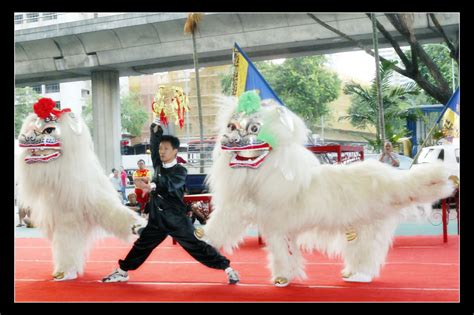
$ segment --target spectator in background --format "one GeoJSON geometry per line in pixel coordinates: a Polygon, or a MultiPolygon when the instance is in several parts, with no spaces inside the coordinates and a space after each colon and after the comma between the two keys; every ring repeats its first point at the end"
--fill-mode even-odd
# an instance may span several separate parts
{"type": "Polygon", "coordinates": [[[20,207],[18,212],[20,221],[17,227],[21,227],[26,225],[27,228],[32,228],[34,227],[30,218],[31,216],[31,211],[29,207],[25,208],[26,207],[20,207]]]}
{"type": "Polygon", "coordinates": [[[399,159],[397,154],[393,152],[393,147],[391,143],[392,142],[387,141],[384,145],[383,153],[381,155],[379,159],[380,162],[388,164],[394,167],[399,167],[400,163],[399,159]]]}
{"type": "Polygon", "coordinates": [[[109,178],[112,178],[114,175],[114,173],[116,169],[114,168],[112,168],[110,175],[109,173],[109,178]]]}
{"type": "Polygon", "coordinates": [[[122,187],[122,190],[121,190],[123,202],[127,202],[126,192],[127,182],[128,180],[127,173],[122,165],[120,168],[121,170],[120,175],[122,187]]]}
{"type": "Polygon", "coordinates": [[[140,215],[142,214],[141,207],[140,203],[137,202],[137,198],[136,194],[132,192],[128,196],[128,202],[124,205],[135,211],[140,215]]]}
{"type": "Polygon", "coordinates": [[[145,162],[142,158],[137,162],[138,168],[133,174],[133,179],[135,186],[135,192],[137,199],[141,206],[140,211],[143,211],[144,208],[149,199],[149,194],[147,193],[143,193],[142,189],[138,188],[139,186],[138,182],[143,182],[141,183],[147,184],[151,181],[150,174],[150,170],[148,170],[145,166],[145,162]]]}
{"type": "Polygon", "coordinates": [[[112,183],[120,198],[121,200],[122,188],[121,179],[119,175],[119,171],[116,169],[114,169],[113,174],[113,175],[110,179],[110,180],[112,183]]]}

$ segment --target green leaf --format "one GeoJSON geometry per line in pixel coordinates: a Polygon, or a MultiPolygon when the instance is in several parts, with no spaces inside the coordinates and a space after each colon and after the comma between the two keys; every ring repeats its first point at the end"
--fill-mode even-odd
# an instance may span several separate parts
{"type": "Polygon", "coordinates": [[[24,120],[28,115],[28,114],[33,113],[33,104],[37,102],[37,100],[42,97],[31,88],[27,87],[24,88],[15,88],[15,96],[14,119],[14,134],[15,138],[18,138],[19,133],[21,129],[22,124],[24,120]]]}

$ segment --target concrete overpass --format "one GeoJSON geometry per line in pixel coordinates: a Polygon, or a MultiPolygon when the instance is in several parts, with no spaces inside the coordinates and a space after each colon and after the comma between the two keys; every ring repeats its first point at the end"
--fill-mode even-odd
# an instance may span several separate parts
{"type": "MultiPolygon", "coordinates": [[[[183,13],[129,13],[21,30],[15,32],[15,81],[18,87],[39,82],[56,82],[86,80],[90,79],[91,73],[100,70],[117,70],[120,76],[128,76],[183,69],[193,68],[192,42],[190,35],[183,35],[183,28],[187,15],[183,13]]],[[[231,49],[235,41],[246,51],[250,58],[257,60],[330,53],[352,50],[353,44],[341,38],[318,24],[304,13],[278,14],[248,13],[209,13],[201,21],[197,35],[197,48],[200,66],[229,64],[231,60],[231,49]]],[[[320,19],[359,40],[371,47],[372,37],[372,29],[371,22],[364,13],[315,13],[320,19]]],[[[441,37],[434,29],[427,15],[423,13],[415,13],[416,37],[427,42],[441,42],[441,37]]],[[[455,37],[459,31],[459,14],[442,13],[436,15],[450,37],[455,37]]],[[[382,14],[378,14],[378,19],[399,41],[403,42],[400,36],[382,14]]],[[[380,47],[388,46],[380,34],[380,47]]]]}
{"type": "MultiPolygon", "coordinates": [[[[15,31],[15,82],[18,87],[38,83],[92,80],[95,140],[96,150],[105,168],[109,169],[120,164],[119,77],[147,74],[164,71],[193,68],[192,41],[190,36],[182,33],[187,14],[183,13],[128,13],[15,31]]],[[[254,13],[207,13],[201,22],[196,37],[200,66],[231,64],[231,52],[234,42],[238,43],[254,61],[278,58],[330,53],[352,50],[354,45],[318,24],[304,13],[280,13],[276,14],[254,13]]],[[[372,24],[364,13],[314,13],[323,21],[371,47],[372,43],[372,24]]],[[[414,25],[417,38],[427,42],[442,42],[440,37],[426,13],[415,13],[414,25]]],[[[459,13],[442,13],[436,15],[449,37],[457,37],[459,30],[459,13]]],[[[402,43],[401,37],[382,14],[377,14],[379,21],[402,43]]],[[[380,34],[379,47],[386,47],[387,43],[380,34]]]]}

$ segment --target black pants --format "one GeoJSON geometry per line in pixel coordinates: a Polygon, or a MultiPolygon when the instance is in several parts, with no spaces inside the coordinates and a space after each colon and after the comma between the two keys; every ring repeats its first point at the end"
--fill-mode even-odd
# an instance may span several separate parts
{"type": "Polygon", "coordinates": [[[230,261],[219,253],[215,248],[204,242],[196,238],[194,234],[194,228],[189,219],[184,213],[178,213],[172,209],[166,209],[162,211],[154,209],[150,217],[149,222],[135,242],[132,248],[124,260],[119,260],[119,266],[123,271],[134,270],[141,266],[156,247],[165,240],[168,235],[172,237],[194,258],[201,263],[211,268],[223,270],[230,266],[230,261]]]}

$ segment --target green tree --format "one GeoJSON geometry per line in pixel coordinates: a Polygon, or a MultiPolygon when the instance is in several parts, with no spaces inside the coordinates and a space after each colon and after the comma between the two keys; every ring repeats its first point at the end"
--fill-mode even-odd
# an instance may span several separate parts
{"type": "Polygon", "coordinates": [[[145,110],[141,104],[140,98],[138,94],[134,92],[130,92],[129,94],[121,97],[121,119],[122,129],[127,131],[133,136],[140,136],[144,125],[148,119],[149,113],[145,110]]]}
{"type": "MultiPolygon", "coordinates": [[[[341,82],[335,73],[325,68],[324,64],[326,60],[325,56],[313,56],[293,58],[288,58],[281,64],[276,64],[267,61],[254,63],[255,65],[281,100],[293,111],[302,117],[306,122],[312,126],[318,123],[318,119],[329,112],[328,104],[339,96],[341,82]]],[[[232,74],[221,76],[221,84],[223,93],[229,95],[231,91],[232,74]]]]}
{"type": "Polygon", "coordinates": [[[86,102],[85,106],[83,106],[81,115],[83,119],[90,131],[91,135],[93,135],[93,115],[92,104],[92,100],[91,96],[89,96],[86,101],[86,102]]]}
{"type": "MultiPolygon", "coordinates": [[[[453,86],[453,65],[454,67],[454,83],[456,88],[458,79],[457,67],[450,55],[449,49],[447,45],[437,44],[425,44],[423,48],[439,69],[443,77],[448,83],[452,92],[453,86]]],[[[428,94],[424,90],[414,99],[417,101],[417,105],[424,104],[439,104],[439,101],[434,98],[428,94]]],[[[424,77],[430,83],[434,85],[435,82],[425,64],[421,64],[419,68],[420,75],[424,77]]],[[[411,49],[406,52],[407,57],[411,59],[411,49]]]]}
{"type": "MultiPolygon", "coordinates": [[[[405,126],[407,118],[413,118],[413,115],[420,116],[419,111],[412,112],[408,110],[411,104],[405,101],[407,95],[415,95],[419,94],[419,90],[414,82],[399,86],[391,86],[390,81],[393,74],[393,63],[382,61],[380,69],[381,79],[381,84],[384,112],[385,130],[387,139],[394,143],[400,138],[405,136],[409,133],[405,126]]],[[[357,83],[352,82],[344,86],[344,93],[353,96],[351,105],[348,111],[348,115],[340,117],[339,120],[348,119],[353,126],[357,128],[362,129],[369,127],[376,127],[376,140],[365,139],[376,149],[381,149],[383,140],[379,137],[378,122],[377,86],[374,78],[370,87],[366,88],[357,83]]]]}
{"type": "MultiPolygon", "coordinates": [[[[377,29],[392,46],[403,64],[402,68],[394,64],[393,70],[415,81],[421,89],[422,89],[439,103],[446,104],[451,96],[452,91],[446,78],[437,64],[427,52],[420,41],[416,37],[415,22],[415,13],[388,13],[383,16],[396,30],[410,46],[411,52],[409,57],[400,47],[400,40],[396,39],[394,32],[385,29],[386,23],[382,23],[375,18],[377,29]],[[422,68],[428,70],[422,76],[422,68]]],[[[433,23],[434,29],[443,39],[449,49],[450,56],[456,63],[459,67],[459,31],[454,38],[449,38],[434,13],[429,13],[429,17],[433,23]]],[[[366,47],[359,41],[331,26],[315,16],[314,14],[308,13],[309,16],[319,24],[351,42],[374,57],[374,52],[366,47]]],[[[372,18],[372,14],[367,14],[368,19],[372,18]]],[[[381,55],[379,60],[386,61],[381,55]]]]}
{"type": "Polygon", "coordinates": [[[221,92],[225,95],[230,96],[232,93],[232,85],[233,75],[232,70],[233,72],[233,66],[229,66],[229,71],[226,73],[220,73],[219,76],[221,84],[221,92]]]}
{"type": "MultiPolygon", "coordinates": [[[[122,130],[125,130],[133,136],[140,136],[143,126],[148,119],[148,112],[139,104],[141,104],[139,95],[135,92],[131,92],[127,95],[121,95],[120,104],[121,102],[121,122],[122,130]]],[[[92,135],[93,131],[93,118],[92,101],[90,97],[86,102],[86,105],[83,110],[82,115],[83,119],[90,130],[92,135]]]]}
{"type": "Polygon", "coordinates": [[[41,96],[35,92],[32,88],[28,87],[23,88],[15,88],[15,96],[14,119],[14,135],[16,139],[19,134],[23,121],[27,116],[28,114],[33,112],[33,105],[41,96]]]}

